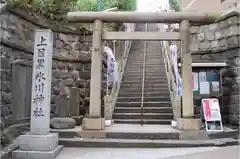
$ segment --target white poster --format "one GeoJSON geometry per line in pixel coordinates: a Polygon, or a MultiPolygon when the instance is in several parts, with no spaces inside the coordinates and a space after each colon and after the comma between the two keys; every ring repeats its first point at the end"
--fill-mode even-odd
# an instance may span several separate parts
{"type": "Polygon", "coordinates": [[[209,82],[200,82],[200,94],[210,94],[210,86],[209,82]]]}
{"type": "Polygon", "coordinates": [[[199,72],[199,82],[205,82],[207,80],[206,77],[206,72],[199,72]]]}
{"type": "Polygon", "coordinates": [[[192,90],[194,91],[198,91],[199,89],[198,75],[198,73],[192,73],[192,87],[193,85],[192,90]]]}
{"type": "Polygon", "coordinates": [[[217,92],[221,91],[220,90],[219,86],[219,82],[212,82],[212,91],[217,92]]]}

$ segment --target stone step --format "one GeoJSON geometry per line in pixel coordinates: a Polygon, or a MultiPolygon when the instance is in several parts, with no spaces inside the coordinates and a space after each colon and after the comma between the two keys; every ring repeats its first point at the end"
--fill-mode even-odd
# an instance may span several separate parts
{"type": "Polygon", "coordinates": [[[147,119],[173,119],[173,113],[151,113],[153,112],[149,113],[143,113],[143,115],[140,114],[142,113],[129,113],[123,112],[125,113],[114,113],[113,115],[113,119],[142,119],[140,118],[147,119]]]}
{"type": "MultiPolygon", "coordinates": [[[[161,79],[161,77],[154,79],[151,78],[151,77],[148,77],[144,78],[144,84],[151,84],[151,83],[153,84],[162,83],[166,85],[166,86],[168,85],[167,80],[167,79],[163,77],[161,79]]],[[[127,78],[128,77],[124,78],[123,78],[122,82],[125,83],[125,82],[128,83],[133,83],[134,80],[134,83],[142,83],[143,81],[142,79],[138,77],[138,78],[131,77],[127,78]]]]}
{"type": "Polygon", "coordinates": [[[155,45],[154,43],[151,47],[148,43],[147,46],[146,54],[147,53],[152,54],[153,53],[157,53],[161,54],[161,50],[160,52],[161,48],[160,46],[153,46],[155,45]]]}
{"type": "MultiPolygon", "coordinates": [[[[163,58],[163,55],[158,53],[151,52],[147,52],[147,54],[145,54],[145,57],[152,58],[152,59],[154,58],[158,59],[156,58],[160,59],[163,58]]],[[[144,53],[140,51],[139,52],[135,52],[131,54],[129,54],[128,58],[133,58],[131,59],[140,58],[144,58],[144,53]]]]}
{"type": "MultiPolygon", "coordinates": [[[[143,67],[141,66],[137,67],[136,66],[132,67],[126,67],[125,71],[128,72],[126,71],[142,72],[143,70],[143,67]]],[[[165,71],[165,67],[163,66],[161,67],[146,67],[145,70],[144,68],[145,72],[151,71],[155,69],[158,69],[159,72],[165,71]]]]}
{"type": "MultiPolygon", "coordinates": [[[[150,84],[154,85],[159,84],[168,85],[167,80],[167,79],[162,78],[164,79],[150,80],[147,78],[145,78],[144,85],[152,85],[150,84]]],[[[142,84],[142,79],[136,80],[132,79],[128,80],[130,79],[123,79],[122,82],[122,84],[128,84],[126,85],[133,84],[142,84]]]]}
{"type": "MultiPolygon", "coordinates": [[[[132,87],[137,88],[135,87],[139,88],[137,87],[142,87],[142,82],[136,83],[130,83],[122,82],[120,89],[122,89],[132,87]]],[[[166,83],[154,83],[156,84],[152,83],[145,83],[147,82],[146,80],[144,84],[145,88],[150,87],[168,87],[168,84],[166,83]]]]}
{"type": "Polygon", "coordinates": [[[145,66],[145,68],[149,67],[153,68],[151,67],[156,67],[156,68],[160,67],[164,67],[166,65],[163,63],[156,63],[146,62],[144,66],[142,62],[140,63],[141,62],[138,63],[133,63],[127,64],[126,68],[138,67],[141,66],[141,67],[145,66]]]}
{"type": "Polygon", "coordinates": [[[142,74],[143,70],[145,73],[157,73],[155,72],[165,74],[167,73],[165,73],[166,71],[162,69],[163,70],[161,70],[157,68],[158,69],[147,69],[149,70],[143,69],[145,70],[141,69],[142,70],[139,69],[138,71],[130,69],[126,69],[124,72],[124,74],[129,74],[127,73],[136,74],[142,74]]]}
{"type": "MultiPolygon", "coordinates": [[[[143,122],[143,124],[155,124],[166,125],[170,125],[172,120],[170,119],[144,119],[143,122]]],[[[121,124],[142,124],[142,123],[141,119],[114,119],[114,123],[121,124]]]]}
{"type": "MultiPolygon", "coordinates": [[[[180,147],[184,148],[199,147],[217,147],[237,145],[239,144],[239,140],[228,138],[212,140],[186,140],[170,139],[160,140],[162,139],[155,140],[151,138],[144,137],[144,139],[119,139],[117,134],[116,133],[116,138],[108,133],[106,134],[108,138],[84,138],[80,137],[70,138],[59,138],[59,145],[63,145],[65,147],[75,147],[103,148],[180,148],[180,147]]],[[[177,134],[172,135],[163,133],[165,134],[158,135],[156,134],[151,134],[151,136],[155,136],[159,138],[162,136],[166,136],[167,139],[169,137],[174,138],[178,138],[177,134]]],[[[126,133],[126,135],[122,133],[120,134],[123,138],[125,137],[128,138],[126,133]]],[[[128,135],[129,136],[133,136],[137,137],[139,135],[133,134],[128,135]]],[[[140,138],[142,135],[138,137],[140,138]]]]}
{"type": "MultiPolygon", "coordinates": [[[[160,61],[152,61],[148,59],[146,59],[145,64],[146,65],[165,65],[165,63],[160,61]]],[[[139,60],[134,60],[134,63],[126,63],[130,65],[130,66],[139,65],[143,65],[143,63],[144,65],[143,60],[137,61],[139,60]]]]}
{"type": "Polygon", "coordinates": [[[106,138],[119,139],[145,139],[158,140],[156,139],[163,140],[168,140],[172,139],[177,140],[179,139],[179,133],[177,132],[153,132],[149,131],[147,132],[142,133],[136,132],[108,132],[106,136],[108,137],[106,138]]]}
{"type": "MultiPolygon", "coordinates": [[[[144,88],[153,87],[161,87],[168,88],[168,86],[167,79],[165,79],[151,80],[146,78],[144,80],[144,88]],[[163,85],[160,85],[161,84],[163,85]]],[[[122,86],[126,86],[133,87],[135,86],[135,88],[138,87],[136,88],[142,87],[143,80],[141,79],[123,79],[122,84],[122,86]]]]}
{"type": "MultiPolygon", "coordinates": [[[[163,101],[159,102],[143,102],[143,107],[171,107],[171,102],[169,101],[163,101]]],[[[141,102],[118,102],[117,100],[116,105],[116,107],[141,107],[141,102]]]]}
{"type": "MultiPolygon", "coordinates": [[[[145,70],[146,70],[158,69],[159,70],[157,71],[162,70],[165,68],[165,64],[146,64],[145,66],[145,70]]],[[[133,64],[135,65],[130,65],[126,67],[126,70],[139,69],[141,69],[142,71],[143,67],[143,64],[135,64],[137,65],[133,64]]]]}
{"type": "MultiPolygon", "coordinates": [[[[156,76],[166,77],[166,75],[165,71],[144,71],[145,78],[146,77],[151,76],[156,77],[154,76],[158,77],[156,76]]],[[[136,72],[134,71],[128,71],[124,72],[124,77],[133,77],[137,76],[136,77],[140,76],[142,77],[143,75],[143,71],[136,72]]]]}
{"type": "MultiPolygon", "coordinates": [[[[171,113],[173,112],[171,107],[144,107],[143,109],[143,113],[152,113],[150,112],[159,113],[171,113]]],[[[124,112],[133,113],[141,113],[141,108],[139,107],[115,107],[114,113],[126,113],[124,112]]]]}
{"type": "MultiPolygon", "coordinates": [[[[170,93],[168,92],[144,92],[144,97],[149,97],[164,96],[170,96],[170,93]]],[[[142,96],[142,93],[140,92],[119,92],[118,96],[120,97],[124,97],[126,96],[131,97],[142,96]]]]}
{"type": "MultiPolygon", "coordinates": [[[[170,96],[161,96],[157,97],[147,97],[143,98],[144,102],[149,102],[147,101],[151,102],[150,101],[154,102],[161,101],[170,101],[170,96]]],[[[118,97],[117,100],[119,102],[141,102],[142,97],[140,96],[138,97],[118,97]]]]}
{"type": "MultiPolygon", "coordinates": [[[[154,73],[156,74],[152,73],[151,74],[149,73],[145,73],[144,80],[145,78],[145,81],[149,79],[151,80],[151,79],[155,80],[153,79],[161,79],[162,81],[166,81],[167,77],[166,78],[165,74],[161,73],[154,73]]],[[[143,74],[137,74],[139,75],[135,74],[130,74],[130,73],[128,74],[124,74],[123,78],[124,80],[127,79],[138,80],[142,80],[143,76],[143,74]]]]}
{"type": "MultiPolygon", "coordinates": [[[[150,92],[169,92],[169,88],[167,87],[148,87],[146,88],[145,86],[144,91],[145,93],[150,92]]],[[[135,87],[131,87],[127,88],[124,88],[120,89],[120,93],[129,92],[129,91],[132,92],[142,92],[142,88],[141,87],[133,88],[135,87]]]]}
{"type": "MultiPolygon", "coordinates": [[[[145,81],[148,82],[154,82],[158,81],[160,83],[165,82],[163,81],[167,82],[167,80],[165,76],[153,76],[149,77],[145,76],[145,81]]],[[[124,74],[123,78],[123,82],[128,81],[134,81],[132,80],[137,81],[142,81],[142,77],[140,76],[135,77],[131,76],[125,76],[124,74]]]]}
{"type": "MultiPolygon", "coordinates": [[[[144,58],[144,55],[142,51],[137,52],[135,53],[136,52],[132,53],[130,51],[129,57],[128,55],[128,59],[131,58],[129,59],[143,58],[144,58]]],[[[163,58],[163,55],[158,53],[151,52],[147,52],[149,53],[145,55],[145,57],[152,58],[152,59],[156,58],[160,58],[160,60],[162,56],[163,58]]]]}
{"type": "MultiPolygon", "coordinates": [[[[165,72],[165,68],[164,70],[163,67],[159,68],[151,68],[145,67],[144,71],[147,72],[162,72],[160,71],[165,72]]],[[[142,66],[138,68],[131,68],[127,67],[125,68],[125,72],[138,72],[135,70],[139,70],[137,71],[142,72],[143,71],[143,67],[142,66]]]]}
{"type": "MultiPolygon", "coordinates": [[[[145,64],[144,67],[145,65],[145,69],[156,69],[165,68],[165,64],[145,64]]],[[[137,64],[139,65],[135,64],[127,64],[126,67],[126,69],[130,69],[128,68],[132,69],[136,68],[134,69],[139,68],[140,69],[141,68],[142,69],[143,68],[143,64],[137,64]]]]}
{"type": "MultiPolygon", "coordinates": [[[[143,82],[147,83],[151,83],[155,84],[160,83],[168,84],[167,81],[166,77],[160,76],[162,77],[147,77],[143,78],[146,80],[143,82]]],[[[122,82],[131,83],[137,83],[142,82],[142,78],[139,77],[137,78],[132,77],[128,78],[124,76],[123,75],[123,79],[122,82]]]]}
{"type": "MultiPolygon", "coordinates": [[[[142,64],[143,66],[144,62],[144,58],[130,59],[132,58],[129,59],[128,57],[127,61],[127,65],[131,65],[129,66],[137,64],[142,64]]],[[[155,59],[153,58],[145,58],[145,64],[160,64],[160,65],[164,64],[164,61],[160,60],[162,59],[158,60],[152,60],[155,59]]],[[[155,57],[155,58],[156,59],[160,58],[158,57],[155,57]]]]}
{"type": "Polygon", "coordinates": [[[165,65],[145,65],[145,70],[158,69],[162,71],[165,70],[165,65]]]}

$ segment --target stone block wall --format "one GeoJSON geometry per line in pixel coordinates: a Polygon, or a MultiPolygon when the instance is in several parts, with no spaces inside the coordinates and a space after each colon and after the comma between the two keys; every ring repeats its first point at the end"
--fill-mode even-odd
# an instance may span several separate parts
{"type": "Polygon", "coordinates": [[[192,53],[193,58],[193,62],[225,62],[230,58],[236,55],[236,51],[239,47],[239,43],[240,29],[239,31],[240,20],[239,13],[235,12],[232,12],[227,15],[223,16],[220,20],[212,24],[200,25],[193,25],[190,27],[191,37],[191,42],[190,49],[192,53]]]}
{"type": "Polygon", "coordinates": [[[223,83],[223,117],[226,122],[230,124],[239,124],[240,116],[239,110],[240,104],[239,102],[240,98],[239,86],[240,72],[239,64],[240,52],[240,16],[238,12],[232,12],[222,17],[219,21],[212,24],[202,25],[193,25],[190,27],[191,37],[191,43],[190,48],[192,55],[193,62],[203,63],[207,62],[211,63],[218,62],[227,62],[227,67],[223,69],[222,79],[223,83]]]}
{"type": "MultiPolygon", "coordinates": [[[[59,105],[59,99],[60,99],[69,95],[69,87],[76,87],[81,88],[80,112],[83,116],[87,113],[89,102],[89,97],[91,62],[91,40],[92,36],[90,31],[86,30],[82,31],[76,31],[67,27],[61,26],[61,24],[57,25],[38,15],[32,14],[22,10],[8,8],[10,9],[0,17],[2,24],[0,29],[1,41],[0,50],[1,48],[1,66],[0,70],[1,80],[0,90],[1,96],[0,100],[1,112],[1,130],[15,123],[13,114],[19,110],[15,107],[25,107],[25,106],[17,102],[13,102],[13,82],[21,79],[13,79],[15,72],[13,72],[13,66],[28,67],[30,72],[30,77],[26,78],[30,82],[24,82],[27,86],[31,81],[32,63],[34,40],[34,29],[52,29],[54,36],[54,42],[52,71],[51,110],[52,115],[58,115],[56,109],[59,105]],[[75,43],[78,35],[79,42],[75,43]],[[17,105],[13,104],[17,103],[17,105]]],[[[30,94],[28,94],[25,92],[15,92],[15,94],[24,94],[29,101],[30,99],[30,94]]],[[[23,118],[16,123],[26,122],[25,118],[30,116],[19,116],[23,118]]],[[[106,71],[106,63],[103,66],[103,72],[106,71]]],[[[29,75],[29,73],[23,72],[21,76],[29,75]]],[[[31,87],[26,86],[27,90],[25,91],[30,91],[31,87]]],[[[103,88],[102,95],[106,94],[103,88]]],[[[17,82],[21,84],[21,80],[17,82]]],[[[102,85],[104,89],[106,86],[102,85]]],[[[30,115],[30,109],[28,114],[30,115]]]]}

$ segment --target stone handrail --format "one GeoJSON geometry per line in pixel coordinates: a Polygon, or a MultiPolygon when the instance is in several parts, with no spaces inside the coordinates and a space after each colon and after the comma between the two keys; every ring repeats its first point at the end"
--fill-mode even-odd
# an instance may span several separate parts
{"type": "MultiPolygon", "coordinates": [[[[117,100],[117,98],[121,83],[125,68],[129,52],[131,47],[132,41],[125,41],[125,47],[123,59],[121,61],[118,67],[118,82],[114,85],[113,86],[111,92],[110,90],[111,94],[106,96],[105,97],[105,119],[111,120],[112,118],[113,111],[117,100]]],[[[127,24],[127,30],[125,31],[134,31],[135,27],[135,24],[129,24],[128,26],[127,24]]]]}
{"type": "MultiPolygon", "coordinates": [[[[172,54],[170,49],[169,42],[167,41],[161,41],[161,45],[162,51],[161,49],[164,59],[165,67],[168,83],[169,88],[170,96],[171,101],[173,110],[174,118],[175,119],[179,117],[180,117],[181,114],[179,114],[181,107],[180,108],[181,97],[177,96],[177,86],[175,72],[176,70],[174,69],[173,62],[172,54]]],[[[160,30],[160,25],[159,27],[159,32],[160,30]]]]}

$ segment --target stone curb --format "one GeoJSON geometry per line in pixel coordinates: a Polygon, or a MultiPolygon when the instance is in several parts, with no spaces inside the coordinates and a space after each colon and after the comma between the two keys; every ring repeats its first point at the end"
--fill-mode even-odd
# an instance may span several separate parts
{"type": "Polygon", "coordinates": [[[110,148],[165,148],[196,147],[222,147],[226,146],[239,145],[239,140],[229,139],[219,140],[221,139],[215,140],[186,140],[182,141],[178,140],[141,140],[115,139],[90,139],[76,138],[70,139],[64,138],[60,138],[59,140],[60,144],[65,146],[66,147],[79,147],[110,148]]]}

